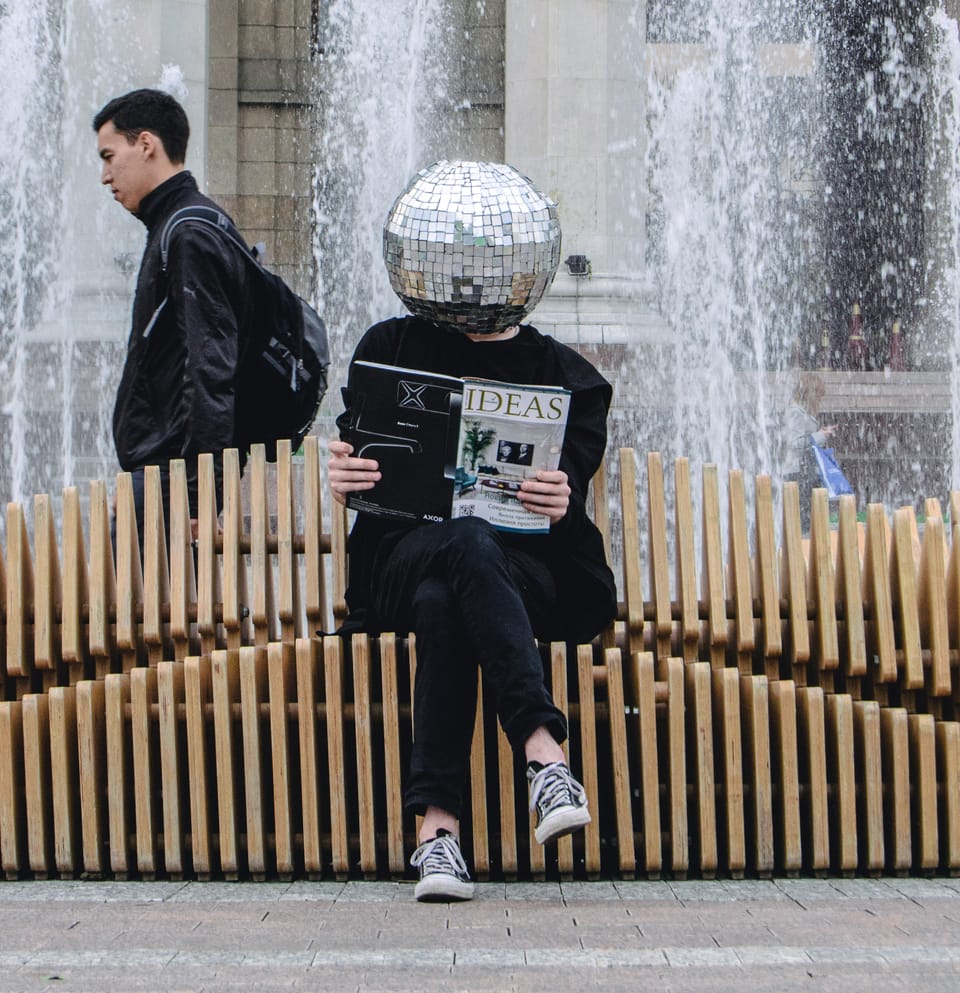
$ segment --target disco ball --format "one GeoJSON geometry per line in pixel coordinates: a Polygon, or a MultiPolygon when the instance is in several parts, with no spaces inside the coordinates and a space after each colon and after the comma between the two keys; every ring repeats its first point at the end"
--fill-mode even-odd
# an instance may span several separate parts
{"type": "Polygon", "coordinates": [[[469,332],[494,333],[517,324],[535,307],[551,283],[559,264],[561,235],[556,205],[513,167],[504,164],[466,161],[441,161],[421,171],[391,207],[383,233],[383,253],[392,288],[413,314],[469,332]]]}

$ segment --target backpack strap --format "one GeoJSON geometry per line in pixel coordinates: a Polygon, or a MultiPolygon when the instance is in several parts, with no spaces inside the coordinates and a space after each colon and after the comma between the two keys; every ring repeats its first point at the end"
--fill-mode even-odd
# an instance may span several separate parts
{"type": "MultiPolygon", "coordinates": [[[[164,224],[160,240],[161,268],[165,276],[167,272],[171,239],[174,231],[180,224],[191,221],[207,225],[214,228],[236,245],[242,255],[258,265],[261,253],[249,248],[227,216],[217,209],[201,205],[194,205],[182,208],[173,213],[164,224]]],[[[142,338],[148,338],[168,300],[166,294],[152,315],[142,334],[142,338]]]]}
{"type": "Polygon", "coordinates": [[[167,273],[170,243],[174,230],[182,223],[192,221],[202,223],[218,230],[235,244],[244,256],[257,261],[257,256],[247,245],[227,216],[217,209],[201,205],[186,206],[178,210],[168,218],[161,233],[160,246],[162,272],[167,273]]]}

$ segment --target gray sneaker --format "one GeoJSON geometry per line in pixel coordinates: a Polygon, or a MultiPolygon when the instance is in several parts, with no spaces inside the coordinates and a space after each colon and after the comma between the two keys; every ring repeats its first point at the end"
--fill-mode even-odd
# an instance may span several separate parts
{"type": "Polygon", "coordinates": [[[470,900],[474,894],[474,885],[471,880],[461,852],[457,836],[441,828],[436,838],[423,842],[411,856],[411,865],[420,870],[420,880],[415,889],[415,896],[418,901],[443,902],[453,900],[470,900]]]}
{"type": "Polygon", "coordinates": [[[537,812],[536,840],[542,845],[584,827],[591,819],[587,806],[587,799],[583,786],[573,777],[565,762],[556,762],[545,766],[531,760],[527,767],[530,809],[537,812]]]}

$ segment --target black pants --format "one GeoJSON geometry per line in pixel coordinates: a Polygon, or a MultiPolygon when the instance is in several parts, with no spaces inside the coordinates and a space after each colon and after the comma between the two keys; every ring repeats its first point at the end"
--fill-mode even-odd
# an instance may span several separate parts
{"type": "Polygon", "coordinates": [[[544,563],[505,544],[500,534],[483,520],[466,518],[415,528],[401,539],[375,570],[373,602],[384,627],[416,634],[417,664],[414,691],[414,738],[405,807],[419,814],[432,804],[461,817],[477,700],[477,665],[483,670],[485,688],[493,694],[497,716],[512,747],[519,751],[532,732],[544,725],[559,743],[567,734],[566,718],[555,706],[544,682],[543,663],[534,636],[555,606],[555,583],[544,563]]]}

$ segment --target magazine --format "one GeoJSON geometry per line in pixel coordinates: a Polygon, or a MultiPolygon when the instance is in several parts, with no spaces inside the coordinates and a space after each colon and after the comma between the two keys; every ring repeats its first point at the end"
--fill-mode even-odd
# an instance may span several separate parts
{"type": "Polygon", "coordinates": [[[570,392],[560,387],[528,386],[475,379],[464,379],[458,450],[459,454],[452,517],[479,516],[504,531],[545,532],[549,530],[549,519],[524,508],[515,495],[524,479],[535,477],[538,470],[555,470],[559,464],[570,400],[570,392]]]}
{"type": "Polygon", "coordinates": [[[353,447],[354,456],[378,460],[381,479],[371,490],[349,493],[347,507],[403,521],[440,520],[450,518],[456,471],[459,416],[463,383],[454,377],[359,360],[351,364],[347,392],[351,416],[346,439],[353,447]]]}
{"type": "Polygon", "coordinates": [[[534,476],[538,470],[558,468],[570,400],[570,392],[560,387],[519,385],[471,378],[464,379],[360,360],[352,364],[346,394],[351,416],[346,435],[356,456],[377,459],[382,478],[372,489],[348,494],[347,505],[356,510],[414,523],[477,515],[504,531],[548,532],[549,519],[524,509],[516,495],[523,480],[534,476]]]}

